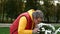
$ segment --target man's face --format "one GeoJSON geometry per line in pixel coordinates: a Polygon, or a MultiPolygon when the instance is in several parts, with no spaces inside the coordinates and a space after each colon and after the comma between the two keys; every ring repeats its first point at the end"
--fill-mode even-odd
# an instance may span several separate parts
{"type": "Polygon", "coordinates": [[[34,19],[34,23],[37,24],[38,24],[43,20],[40,18],[36,18],[38,19],[34,19]]]}

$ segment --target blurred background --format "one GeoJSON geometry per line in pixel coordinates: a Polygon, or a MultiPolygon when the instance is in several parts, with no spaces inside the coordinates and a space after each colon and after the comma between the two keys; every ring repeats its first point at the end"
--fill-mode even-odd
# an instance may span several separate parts
{"type": "Polygon", "coordinates": [[[44,14],[44,18],[46,22],[57,23],[59,23],[60,21],[60,0],[0,0],[0,23],[11,23],[15,20],[17,16],[23,12],[25,12],[29,10],[30,9],[37,9],[42,10],[44,14]]]}
{"type": "MultiPolygon", "coordinates": [[[[60,0],[0,0],[0,34],[9,34],[9,24],[10,26],[12,22],[16,19],[18,15],[31,9],[37,9],[42,10],[42,11],[44,14],[44,22],[53,23],[53,24],[56,23],[55,26],[57,24],[58,25],[60,22],[60,0]]],[[[57,26],[57,27],[58,27],[59,26],[57,26]]]]}

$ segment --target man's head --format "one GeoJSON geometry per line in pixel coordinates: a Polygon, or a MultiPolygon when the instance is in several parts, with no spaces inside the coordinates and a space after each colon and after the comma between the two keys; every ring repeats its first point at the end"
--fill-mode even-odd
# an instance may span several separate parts
{"type": "Polygon", "coordinates": [[[35,10],[37,11],[33,12],[32,16],[35,24],[37,24],[44,20],[43,16],[43,12],[40,10],[35,10]]]}

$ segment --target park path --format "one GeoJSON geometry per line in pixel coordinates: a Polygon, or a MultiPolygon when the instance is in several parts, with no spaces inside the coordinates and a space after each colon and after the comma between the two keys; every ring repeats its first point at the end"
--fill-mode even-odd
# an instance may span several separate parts
{"type": "Polygon", "coordinates": [[[0,23],[0,27],[10,27],[11,24],[12,26],[12,24],[0,23]]]}
{"type": "MultiPolygon", "coordinates": [[[[9,26],[13,24],[4,23],[0,23],[0,27],[11,27],[9,26]]],[[[60,26],[60,23],[50,23],[54,26],[60,26]]]]}

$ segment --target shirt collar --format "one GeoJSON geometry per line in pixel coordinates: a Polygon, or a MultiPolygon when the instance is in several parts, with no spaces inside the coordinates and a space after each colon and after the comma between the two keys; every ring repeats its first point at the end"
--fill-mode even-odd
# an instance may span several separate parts
{"type": "Polygon", "coordinates": [[[30,9],[28,12],[32,20],[33,20],[32,15],[33,11],[34,12],[36,11],[34,9],[30,9]]]}

